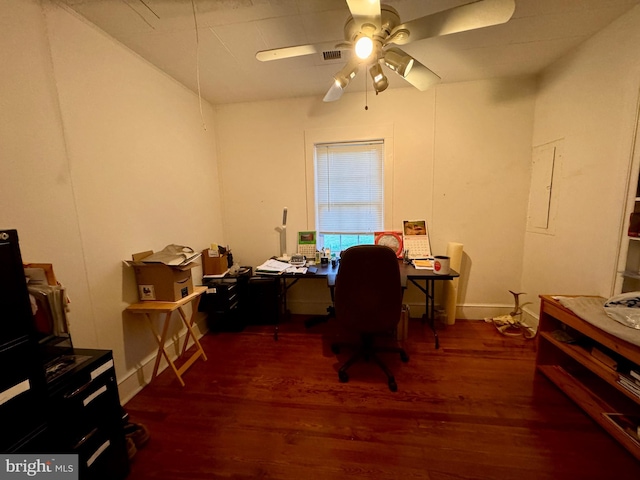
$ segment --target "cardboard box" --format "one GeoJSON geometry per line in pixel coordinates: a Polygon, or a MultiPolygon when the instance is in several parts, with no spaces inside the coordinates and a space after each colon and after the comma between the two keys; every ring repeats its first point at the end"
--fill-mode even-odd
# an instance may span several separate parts
{"type": "Polygon", "coordinates": [[[192,268],[199,264],[195,262],[191,262],[185,265],[175,266],[170,266],[160,263],[144,263],[143,259],[154,252],[149,251],[132,255],[133,261],[128,263],[134,268],[140,301],[177,301],[193,293],[194,289],[191,272],[192,268]]]}
{"type": "Polygon", "coordinates": [[[227,253],[221,254],[211,249],[205,249],[202,253],[203,275],[220,275],[224,273],[229,269],[228,264],[228,257],[227,253]]]}

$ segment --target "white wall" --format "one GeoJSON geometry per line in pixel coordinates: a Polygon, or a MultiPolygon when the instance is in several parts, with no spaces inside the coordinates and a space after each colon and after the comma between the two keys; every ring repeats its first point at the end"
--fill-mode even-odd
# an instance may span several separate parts
{"type": "MultiPolygon", "coordinates": [[[[445,252],[448,241],[462,242],[465,246],[460,302],[467,305],[459,314],[473,319],[503,313],[502,308],[513,305],[509,289],[519,288],[526,212],[535,83],[530,77],[439,86],[426,92],[420,92],[412,88],[389,90],[378,96],[369,96],[368,110],[364,110],[364,94],[345,94],[339,102],[326,104],[316,97],[218,106],[216,110],[219,122],[216,130],[224,201],[225,236],[234,251],[234,258],[243,264],[256,265],[278,252],[278,235],[274,228],[280,224],[282,207],[289,208],[288,245],[295,248],[297,230],[314,229],[307,217],[305,186],[305,135],[316,130],[391,125],[394,137],[393,203],[392,222],[386,229],[400,229],[404,219],[426,218],[432,238],[432,248],[436,254],[445,252]]],[[[322,313],[329,302],[327,289],[319,285],[315,298],[309,295],[309,286],[300,284],[290,291],[290,304],[294,312],[322,313]]],[[[424,299],[412,286],[405,297],[413,306],[412,315],[417,317],[424,309],[424,299]]]]}
{"type": "MultiPolygon", "coordinates": [[[[197,96],[88,23],[59,7],[35,1],[0,0],[0,59],[3,66],[0,76],[0,157],[3,172],[0,183],[3,194],[0,227],[18,229],[24,261],[53,263],[58,279],[67,287],[71,300],[71,329],[75,347],[113,349],[119,383],[128,379],[155,354],[156,344],[142,319],[123,315],[124,308],[138,299],[133,275],[121,262],[135,252],[160,249],[173,242],[200,249],[215,241],[224,242],[215,139],[215,116],[209,104],[203,103],[204,120],[200,116],[197,96]]],[[[134,375],[121,390],[122,397],[130,396],[143,380],[134,375]]]]}
{"type": "Polygon", "coordinates": [[[630,162],[640,79],[640,7],[635,7],[573,52],[559,61],[542,76],[536,101],[533,145],[538,146],[562,139],[562,157],[556,165],[552,195],[557,206],[553,234],[526,233],[522,288],[528,293],[527,300],[534,302],[528,309],[533,315],[539,311],[538,294],[587,294],[609,297],[614,293],[614,288],[628,171],[630,162]]]}

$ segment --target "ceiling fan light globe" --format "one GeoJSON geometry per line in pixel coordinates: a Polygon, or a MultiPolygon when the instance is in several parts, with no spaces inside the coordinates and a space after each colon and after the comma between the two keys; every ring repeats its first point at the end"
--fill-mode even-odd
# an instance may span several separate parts
{"type": "Polygon", "coordinates": [[[350,82],[356,75],[358,71],[358,64],[353,60],[346,65],[343,69],[334,76],[335,84],[339,87],[344,90],[348,86],[350,82]]]}
{"type": "Polygon", "coordinates": [[[371,76],[373,80],[374,88],[377,94],[385,90],[388,86],[388,78],[384,74],[381,66],[379,63],[375,63],[369,70],[371,76]]]}
{"type": "Polygon", "coordinates": [[[371,38],[367,36],[362,36],[356,41],[355,48],[355,52],[358,58],[363,59],[368,58],[371,54],[373,50],[373,42],[371,38]]]}
{"type": "Polygon", "coordinates": [[[398,49],[392,48],[386,51],[384,57],[384,63],[392,70],[399,74],[404,78],[409,74],[414,63],[414,59],[410,56],[398,49]]]}
{"type": "Polygon", "coordinates": [[[378,82],[374,82],[374,88],[377,94],[387,89],[388,85],[388,80],[386,76],[383,76],[378,82]]]}

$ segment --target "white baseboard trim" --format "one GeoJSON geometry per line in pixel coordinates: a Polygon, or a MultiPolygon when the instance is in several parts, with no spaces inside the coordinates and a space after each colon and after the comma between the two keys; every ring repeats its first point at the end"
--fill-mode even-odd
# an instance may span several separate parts
{"type": "MultiPolygon", "coordinates": [[[[120,401],[123,406],[145,387],[151,380],[153,369],[156,359],[157,349],[149,355],[123,378],[119,381],[118,386],[120,401]]],[[[185,327],[179,335],[172,338],[166,343],[165,347],[174,362],[180,353],[187,331],[185,327]]],[[[194,332],[199,339],[208,332],[206,320],[206,315],[200,315],[194,325],[194,332]]],[[[166,361],[162,359],[158,370],[158,374],[165,370],[168,366],[166,361]]],[[[189,346],[194,344],[191,342],[189,346]]]]}
{"type": "MultiPolygon", "coordinates": [[[[457,305],[456,319],[482,320],[507,314],[513,310],[513,304],[477,304],[468,303],[457,305]]],[[[326,314],[326,310],[329,304],[321,302],[288,301],[287,306],[290,312],[294,314],[322,315],[326,314]]],[[[425,303],[409,303],[411,319],[421,317],[425,314],[425,303]]],[[[436,304],[436,309],[441,309],[440,305],[436,304]]]]}
{"type": "Polygon", "coordinates": [[[537,332],[538,327],[539,323],[539,312],[532,311],[526,307],[523,310],[523,323],[532,328],[537,332]]]}

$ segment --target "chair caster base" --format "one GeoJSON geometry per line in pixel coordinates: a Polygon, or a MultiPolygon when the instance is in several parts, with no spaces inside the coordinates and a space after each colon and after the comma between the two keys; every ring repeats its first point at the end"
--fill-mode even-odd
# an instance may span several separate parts
{"type": "Polygon", "coordinates": [[[388,381],[388,385],[391,392],[397,392],[398,388],[394,378],[390,378],[388,381]]]}
{"type": "Polygon", "coordinates": [[[347,373],[343,371],[339,371],[338,373],[339,381],[342,383],[347,383],[349,379],[348,375],[347,373]]]}
{"type": "Polygon", "coordinates": [[[396,379],[392,377],[392,378],[389,379],[389,390],[391,390],[393,392],[397,392],[398,390],[398,384],[396,384],[396,379]]]}

